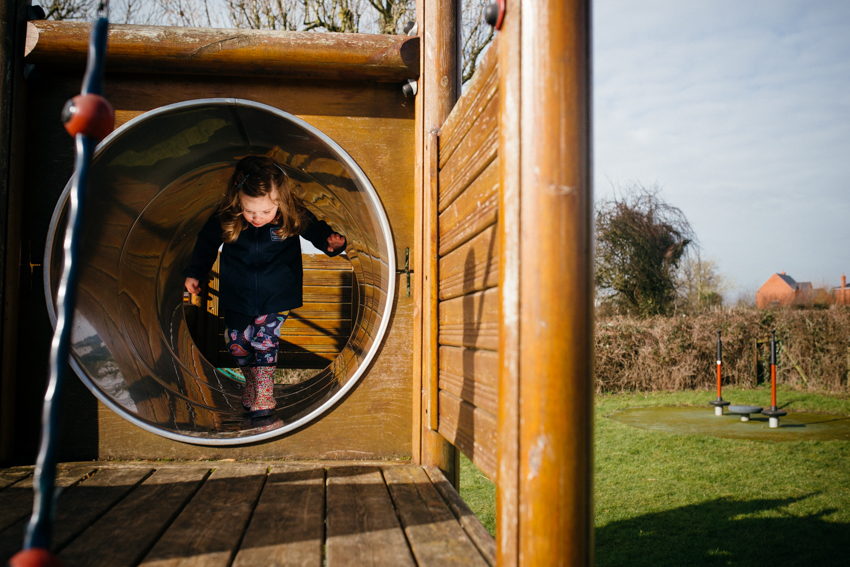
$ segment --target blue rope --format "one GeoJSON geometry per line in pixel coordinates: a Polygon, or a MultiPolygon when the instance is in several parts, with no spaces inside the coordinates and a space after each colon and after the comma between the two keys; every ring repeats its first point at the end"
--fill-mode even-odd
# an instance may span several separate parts
{"type": "MultiPolygon", "coordinates": [[[[58,434],[60,403],[68,365],[70,337],[76,300],[78,260],[85,196],[88,186],[90,164],[98,140],[82,135],[77,135],[75,169],[69,196],[70,202],[64,244],[64,264],[57,295],[57,321],[51,346],[49,382],[43,406],[41,443],[35,470],[35,494],[33,514],[28,524],[23,548],[49,548],[57,494],[55,488],[56,448],[58,434]]],[[[96,21],[91,34],[87,67],[81,93],[103,95],[103,76],[108,24],[108,18],[104,15],[96,21]]],[[[102,2],[98,11],[105,14],[105,6],[102,2]]]]}

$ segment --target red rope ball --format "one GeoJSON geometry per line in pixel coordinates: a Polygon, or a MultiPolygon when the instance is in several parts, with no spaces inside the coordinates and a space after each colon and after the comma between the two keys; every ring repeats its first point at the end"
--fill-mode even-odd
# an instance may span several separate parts
{"type": "Polygon", "coordinates": [[[42,548],[31,548],[19,552],[10,559],[8,563],[9,567],[63,567],[62,562],[54,555],[47,550],[42,548]]]}
{"type": "Polygon", "coordinates": [[[80,134],[93,138],[100,142],[114,130],[114,111],[111,105],[104,97],[94,94],[82,94],[76,96],[67,102],[62,112],[62,119],[68,132],[73,136],[80,134]]]}

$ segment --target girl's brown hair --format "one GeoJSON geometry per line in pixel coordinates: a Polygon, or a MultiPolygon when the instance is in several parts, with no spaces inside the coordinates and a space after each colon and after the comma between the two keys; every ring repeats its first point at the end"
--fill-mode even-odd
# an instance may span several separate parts
{"type": "Polygon", "coordinates": [[[273,190],[277,189],[277,199],[278,213],[273,222],[280,224],[280,228],[274,232],[283,239],[303,232],[307,224],[306,209],[300,196],[296,194],[296,187],[280,165],[272,159],[258,156],[247,156],[239,162],[220,203],[219,212],[223,232],[222,237],[224,242],[229,243],[236,241],[241,233],[249,224],[242,214],[243,210],[239,196],[242,192],[249,197],[270,196],[273,190]]]}

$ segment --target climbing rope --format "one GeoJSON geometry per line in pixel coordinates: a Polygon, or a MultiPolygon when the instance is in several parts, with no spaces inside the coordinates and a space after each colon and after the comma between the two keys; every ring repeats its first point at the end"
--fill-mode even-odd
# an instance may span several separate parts
{"type": "Polygon", "coordinates": [[[70,188],[68,216],[64,244],[64,264],[57,294],[57,318],[50,354],[50,376],[43,407],[41,444],[34,475],[35,496],[33,514],[27,527],[23,551],[14,556],[9,563],[10,567],[49,566],[59,565],[58,560],[49,552],[56,496],[55,483],[56,447],[59,425],[59,409],[69,355],[70,336],[76,299],[77,262],[82,225],[84,198],[88,186],[89,166],[97,144],[111,132],[114,126],[114,111],[103,95],[103,82],[108,26],[108,0],[99,2],[90,38],[87,65],[80,94],[68,101],[63,109],[62,118],[66,129],[75,139],[76,149],[75,170],[70,188]]]}

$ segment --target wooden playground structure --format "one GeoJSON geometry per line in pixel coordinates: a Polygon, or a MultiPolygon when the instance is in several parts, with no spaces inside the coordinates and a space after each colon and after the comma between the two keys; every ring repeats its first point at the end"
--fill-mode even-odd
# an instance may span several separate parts
{"type": "MultiPolygon", "coordinates": [[[[357,162],[378,193],[392,229],[397,277],[388,332],[367,372],[353,390],[322,418],[272,441],[228,447],[188,445],[135,427],[95,399],[76,379],[68,384],[64,402],[61,482],[72,489],[60,500],[55,542],[70,564],[223,565],[322,564],[333,565],[589,565],[593,564],[592,481],[592,268],[590,148],[590,2],[508,1],[501,29],[461,96],[458,1],[418,0],[416,37],[112,26],[107,60],[106,91],[120,124],[161,106],[188,100],[227,97],[257,101],[296,116],[333,139],[357,162]],[[497,535],[493,541],[458,496],[458,450],[468,456],[497,486],[497,535]],[[419,82],[416,98],[403,95],[401,85],[411,78],[419,82]],[[123,549],[113,541],[134,535],[123,549]]],[[[5,465],[33,462],[50,330],[40,263],[49,216],[71,172],[73,148],[57,117],[65,101],[77,92],[85,60],[88,24],[26,20],[26,1],[16,0],[0,8],[3,41],[0,57],[0,191],[3,195],[3,302],[0,458],[5,465]]],[[[0,471],[0,508],[16,511],[0,524],[0,549],[5,560],[28,512],[27,491],[31,468],[13,467],[0,471]]]]}

